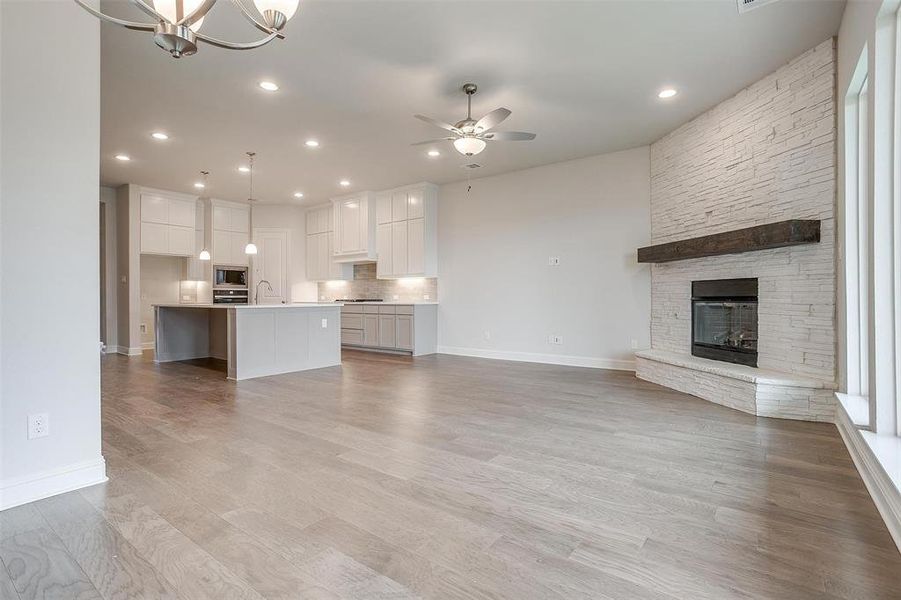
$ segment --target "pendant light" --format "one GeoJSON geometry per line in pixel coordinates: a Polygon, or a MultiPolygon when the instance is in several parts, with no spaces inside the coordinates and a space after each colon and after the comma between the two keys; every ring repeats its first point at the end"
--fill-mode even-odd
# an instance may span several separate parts
{"type": "Polygon", "coordinates": [[[253,196],[253,171],[255,152],[247,152],[250,181],[250,195],[248,199],[248,202],[250,206],[249,213],[249,221],[250,239],[244,250],[246,255],[256,255],[258,252],[257,247],[253,242],[253,204],[255,200],[253,196]]]}
{"type": "MultiPolygon", "coordinates": [[[[209,251],[205,245],[198,255],[198,259],[202,261],[211,261],[211,255],[209,251]]],[[[201,188],[208,194],[209,193],[205,191],[208,189],[208,181],[209,171],[201,171],[202,179],[202,184],[201,188]]]]}

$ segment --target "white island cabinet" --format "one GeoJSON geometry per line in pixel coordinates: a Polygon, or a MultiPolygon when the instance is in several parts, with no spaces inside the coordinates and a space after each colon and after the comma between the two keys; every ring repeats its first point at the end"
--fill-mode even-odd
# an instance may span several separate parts
{"type": "Polygon", "coordinates": [[[341,361],[340,340],[340,304],[297,303],[281,305],[170,304],[155,304],[155,360],[160,363],[212,357],[227,360],[228,379],[239,380],[339,365],[341,361]]]}

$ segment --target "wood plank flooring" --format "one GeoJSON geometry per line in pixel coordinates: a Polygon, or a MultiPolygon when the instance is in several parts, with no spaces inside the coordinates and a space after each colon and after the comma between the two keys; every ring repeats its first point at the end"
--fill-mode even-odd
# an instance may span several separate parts
{"type": "Polygon", "coordinates": [[[409,358],[345,351],[343,366],[236,383],[227,382],[217,362],[154,364],[150,358],[103,358],[103,451],[108,463],[109,483],[0,512],[0,599],[164,599],[176,600],[394,598],[479,599],[872,599],[901,597],[901,558],[832,425],[757,418],[637,380],[629,373],[441,356],[409,358]]]}

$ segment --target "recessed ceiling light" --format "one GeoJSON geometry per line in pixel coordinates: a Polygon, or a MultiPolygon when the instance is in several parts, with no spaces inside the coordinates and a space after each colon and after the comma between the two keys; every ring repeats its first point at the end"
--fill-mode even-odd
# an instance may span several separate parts
{"type": "Polygon", "coordinates": [[[348,180],[342,180],[338,183],[342,186],[345,187],[347,187],[351,185],[351,182],[348,180]]]}
{"type": "Polygon", "coordinates": [[[304,194],[301,192],[295,192],[293,195],[294,197],[299,199],[304,197],[304,194]]]}
{"type": "Polygon", "coordinates": [[[279,87],[276,83],[269,81],[259,81],[259,87],[267,91],[271,92],[278,91],[279,87]]]}
{"type": "Polygon", "coordinates": [[[306,147],[314,148],[319,147],[320,143],[316,140],[310,139],[305,142],[306,147]]]}
{"type": "Polygon", "coordinates": [[[205,184],[201,182],[195,182],[194,185],[194,187],[198,189],[202,189],[205,188],[205,184]]]}
{"type": "Polygon", "coordinates": [[[166,133],[162,132],[156,132],[152,133],[152,138],[159,140],[164,141],[169,139],[169,137],[166,133]]]}
{"type": "Polygon", "coordinates": [[[436,157],[440,156],[441,153],[439,151],[435,150],[429,150],[426,154],[430,157],[436,157]]]}
{"type": "Polygon", "coordinates": [[[662,99],[666,99],[674,97],[678,93],[676,89],[671,88],[667,88],[662,90],[658,93],[658,97],[662,99]]]}
{"type": "Polygon", "coordinates": [[[239,166],[237,170],[240,172],[245,173],[249,172],[250,170],[251,169],[247,166],[241,165],[243,166],[239,166]]]}
{"type": "Polygon", "coordinates": [[[115,158],[120,161],[126,162],[131,160],[129,156],[124,154],[116,154],[115,158]]]}

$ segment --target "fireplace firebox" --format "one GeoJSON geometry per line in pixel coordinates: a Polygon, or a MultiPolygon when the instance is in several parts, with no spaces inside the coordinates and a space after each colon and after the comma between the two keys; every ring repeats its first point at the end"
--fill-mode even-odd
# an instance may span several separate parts
{"type": "Polygon", "coordinates": [[[758,280],[754,278],[739,279],[692,281],[692,354],[699,357],[756,367],[758,354],[758,280]]]}

